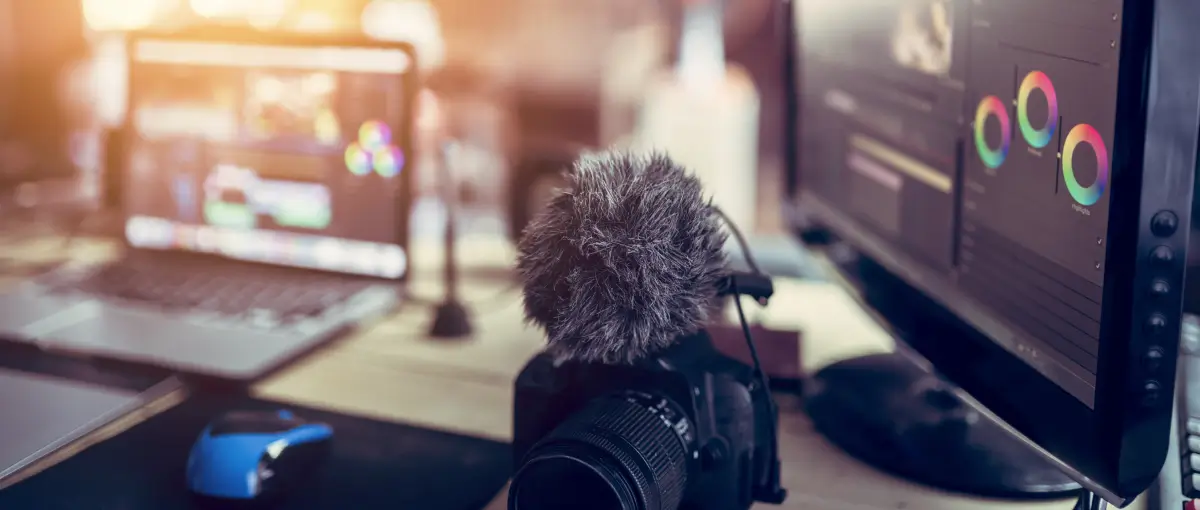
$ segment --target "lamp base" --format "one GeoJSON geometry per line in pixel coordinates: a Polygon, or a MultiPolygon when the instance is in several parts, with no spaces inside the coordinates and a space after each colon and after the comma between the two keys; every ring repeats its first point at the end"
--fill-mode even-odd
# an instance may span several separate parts
{"type": "Polygon", "coordinates": [[[433,322],[429,333],[430,337],[449,339],[469,336],[473,330],[469,312],[465,306],[457,301],[447,301],[437,306],[433,322]]]}

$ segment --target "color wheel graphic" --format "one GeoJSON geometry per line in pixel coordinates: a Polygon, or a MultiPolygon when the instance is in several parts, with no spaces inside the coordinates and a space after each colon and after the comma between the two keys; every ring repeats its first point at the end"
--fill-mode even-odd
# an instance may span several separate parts
{"type": "Polygon", "coordinates": [[[373,171],[384,178],[392,178],[399,174],[404,164],[404,157],[399,148],[392,144],[392,133],[386,124],[378,121],[367,121],[360,128],[358,132],[358,140],[347,147],[344,156],[345,164],[351,173],[358,176],[365,176],[373,171]]]}
{"type": "Polygon", "coordinates": [[[1034,148],[1045,148],[1050,142],[1057,127],[1059,112],[1056,94],[1053,84],[1047,75],[1040,71],[1031,71],[1023,80],[1019,88],[1017,110],[1018,125],[1025,140],[1034,148]],[[1039,130],[1033,127],[1028,114],[1029,100],[1034,90],[1041,90],[1046,97],[1048,109],[1046,122],[1043,128],[1039,130]]]}
{"type": "Polygon", "coordinates": [[[1010,147],[1012,134],[1011,127],[1011,121],[1002,101],[997,96],[987,96],[982,100],[977,108],[974,121],[974,139],[978,154],[986,167],[993,169],[998,168],[1006,158],[1010,147]],[[1000,124],[1001,138],[1000,146],[994,149],[988,145],[985,134],[985,124],[988,118],[993,116],[996,118],[1000,124]]]}
{"type": "Polygon", "coordinates": [[[1066,187],[1072,198],[1082,206],[1091,206],[1098,202],[1106,189],[1108,182],[1110,170],[1107,149],[1101,136],[1095,128],[1086,124],[1080,124],[1071,129],[1064,142],[1062,161],[1062,171],[1066,187]],[[1091,147],[1096,157],[1097,162],[1096,179],[1089,187],[1083,187],[1078,181],[1075,174],[1073,164],[1073,157],[1075,150],[1080,144],[1086,144],[1091,147]]]}

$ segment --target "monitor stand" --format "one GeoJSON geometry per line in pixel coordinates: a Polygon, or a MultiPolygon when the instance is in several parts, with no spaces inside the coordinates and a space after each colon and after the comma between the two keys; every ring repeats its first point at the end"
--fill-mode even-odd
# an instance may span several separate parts
{"type": "Polygon", "coordinates": [[[973,410],[951,391],[948,383],[924,371],[909,359],[897,354],[881,354],[854,358],[835,363],[819,371],[806,386],[806,408],[818,432],[851,455],[870,465],[905,479],[939,489],[983,497],[1033,499],[1065,498],[1077,495],[1080,486],[994,422],[973,410]]]}

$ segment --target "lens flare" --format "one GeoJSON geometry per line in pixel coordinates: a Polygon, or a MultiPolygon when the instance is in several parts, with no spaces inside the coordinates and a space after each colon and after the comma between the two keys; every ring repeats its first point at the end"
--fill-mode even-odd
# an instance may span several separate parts
{"type": "Polygon", "coordinates": [[[367,175],[372,169],[372,163],[370,154],[364,150],[358,143],[352,143],[347,148],[345,152],[345,163],[347,167],[352,174],[360,176],[367,175]]]}

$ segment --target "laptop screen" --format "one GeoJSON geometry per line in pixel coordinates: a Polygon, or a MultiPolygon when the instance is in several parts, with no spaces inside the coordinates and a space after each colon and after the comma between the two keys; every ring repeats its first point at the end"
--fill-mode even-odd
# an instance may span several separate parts
{"type": "Polygon", "coordinates": [[[129,117],[131,137],[124,195],[126,240],[132,247],[200,252],[257,262],[387,278],[401,278],[407,270],[406,221],[412,99],[410,53],[401,47],[297,46],[149,39],[136,39],[131,47],[129,117]]]}

